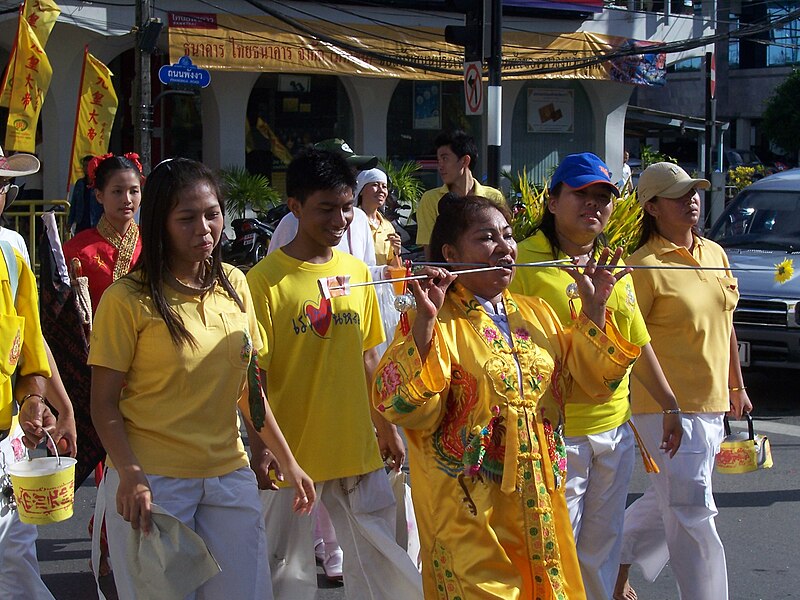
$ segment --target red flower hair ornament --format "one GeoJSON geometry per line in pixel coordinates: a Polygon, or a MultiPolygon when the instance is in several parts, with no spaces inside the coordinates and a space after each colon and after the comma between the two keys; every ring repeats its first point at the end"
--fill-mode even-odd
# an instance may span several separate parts
{"type": "MultiPolygon", "coordinates": [[[[116,155],[112,153],[108,153],[100,156],[95,156],[91,158],[87,166],[87,174],[90,188],[94,188],[96,180],[96,172],[99,167],[106,159],[112,158],[116,155]]],[[[143,176],[143,168],[140,162],[140,156],[136,153],[131,152],[121,155],[132,162],[138,170],[139,174],[143,176]]]]}

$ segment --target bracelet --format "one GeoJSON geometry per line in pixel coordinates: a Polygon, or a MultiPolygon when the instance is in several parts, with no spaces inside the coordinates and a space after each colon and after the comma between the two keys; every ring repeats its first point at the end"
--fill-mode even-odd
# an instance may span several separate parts
{"type": "Polygon", "coordinates": [[[681,414],[682,412],[683,411],[679,408],[674,408],[676,409],[665,409],[661,412],[666,415],[675,414],[681,414]]]}
{"type": "Polygon", "coordinates": [[[18,403],[18,407],[21,409],[26,400],[32,397],[38,397],[41,401],[45,402],[45,397],[40,394],[36,393],[32,393],[24,396],[18,403]]]}
{"type": "Polygon", "coordinates": [[[742,391],[746,390],[746,386],[742,386],[740,387],[729,387],[729,391],[731,392],[742,391]]]}

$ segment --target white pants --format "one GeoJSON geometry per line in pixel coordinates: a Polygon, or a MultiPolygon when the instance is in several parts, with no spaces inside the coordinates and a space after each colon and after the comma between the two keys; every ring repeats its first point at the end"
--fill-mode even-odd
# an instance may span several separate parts
{"type": "MultiPolygon", "coordinates": [[[[17,511],[12,511],[0,500],[0,597],[4,600],[55,600],[41,579],[35,545],[37,534],[37,526],[21,523],[17,511]]],[[[0,444],[0,461],[5,460],[6,465],[17,462],[20,455],[22,429],[17,426],[0,444]],[[11,440],[18,440],[12,443],[18,448],[15,454],[11,440]]]]}
{"type": "MultiPolygon", "coordinates": [[[[220,571],[186,599],[209,600],[246,599],[271,600],[269,566],[266,560],[267,547],[254,473],[246,466],[231,473],[218,477],[195,479],[174,478],[148,475],[154,502],[199,534],[220,566],[220,571]]],[[[119,476],[116,470],[108,468],[98,493],[105,494],[107,535],[115,583],[120,600],[136,598],[125,560],[127,539],[132,531],[130,523],[124,521],[115,508],[119,476]]],[[[95,518],[96,528],[101,521],[95,518]]]]}
{"type": "Polygon", "coordinates": [[[567,457],[567,477],[565,489],[566,500],[576,544],[578,558],[588,600],[608,600],[612,594],[618,570],[627,492],[635,460],[634,437],[630,426],[626,423],[606,432],[584,436],[570,436],[565,438],[567,457]]]}
{"type": "MultiPolygon", "coordinates": [[[[400,600],[421,600],[423,596],[420,574],[406,553],[395,541],[395,501],[385,472],[381,469],[361,476],[317,482],[318,501],[323,501],[329,513],[344,555],[343,570],[346,598],[353,600],[382,600],[393,598],[400,600]]],[[[272,576],[273,592],[276,600],[314,600],[316,593],[316,566],[311,540],[313,521],[312,516],[297,516],[291,508],[294,492],[290,487],[276,491],[260,491],[270,546],[269,560],[272,576]]]]}
{"type": "MultiPolygon", "coordinates": [[[[650,476],[651,486],[626,510],[621,564],[639,564],[646,579],[653,581],[669,560],[679,589],[679,597],[686,600],[726,600],[728,596],[726,561],[723,546],[715,527],[714,517],[718,513],[712,494],[712,473],[715,455],[723,438],[723,419],[721,413],[683,415],[683,439],[677,454],[671,460],[659,451],[652,454],[661,472],[650,476]]],[[[634,415],[634,421],[641,436],[648,448],[657,448],[662,436],[662,416],[658,414],[634,415]]]]}

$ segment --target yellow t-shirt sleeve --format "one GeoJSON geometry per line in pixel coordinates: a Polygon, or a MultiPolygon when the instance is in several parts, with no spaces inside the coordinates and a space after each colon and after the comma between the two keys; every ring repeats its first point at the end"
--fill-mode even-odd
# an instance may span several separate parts
{"type": "Polygon", "coordinates": [[[434,224],[438,215],[438,202],[441,197],[437,190],[430,190],[424,193],[418,205],[416,215],[417,224],[418,228],[416,241],[418,245],[426,245],[430,243],[430,238],[434,224]]]}
{"type": "Polygon", "coordinates": [[[44,341],[39,316],[39,303],[35,276],[19,252],[14,250],[19,278],[16,303],[15,303],[17,315],[24,317],[23,346],[22,344],[19,375],[29,375],[34,374],[46,377],[51,376],[48,360],[44,349],[44,341]]]}
{"type": "Polygon", "coordinates": [[[247,317],[249,333],[252,341],[254,350],[261,352],[264,344],[261,327],[256,316],[253,300],[249,286],[244,274],[238,269],[234,267],[229,267],[228,275],[230,282],[242,301],[247,317]]]}
{"type": "MultiPolygon", "coordinates": [[[[133,300],[141,296],[135,295],[126,280],[119,280],[113,284],[104,292],[93,320],[88,364],[127,373],[134,359],[138,340],[139,329],[136,318],[133,300]]],[[[172,339],[165,339],[164,344],[172,344],[172,339]]]]}
{"type": "Polygon", "coordinates": [[[247,273],[246,280],[252,305],[251,313],[255,319],[261,342],[258,354],[259,367],[263,370],[267,370],[270,357],[270,350],[273,346],[273,332],[271,312],[267,298],[267,280],[260,272],[257,265],[247,273]]]}

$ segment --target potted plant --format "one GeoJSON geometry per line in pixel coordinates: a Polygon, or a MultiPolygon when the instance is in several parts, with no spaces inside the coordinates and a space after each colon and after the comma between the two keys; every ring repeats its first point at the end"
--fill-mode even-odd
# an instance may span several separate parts
{"type": "Polygon", "coordinates": [[[225,198],[228,214],[233,218],[243,218],[248,208],[252,209],[255,213],[260,214],[266,213],[269,209],[280,204],[282,199],[279,193],[271,187],[269,179],[265,176],[260,174],[252,174],[243,167],[228,167],[220,172],[222,187],[225,198]]]}

